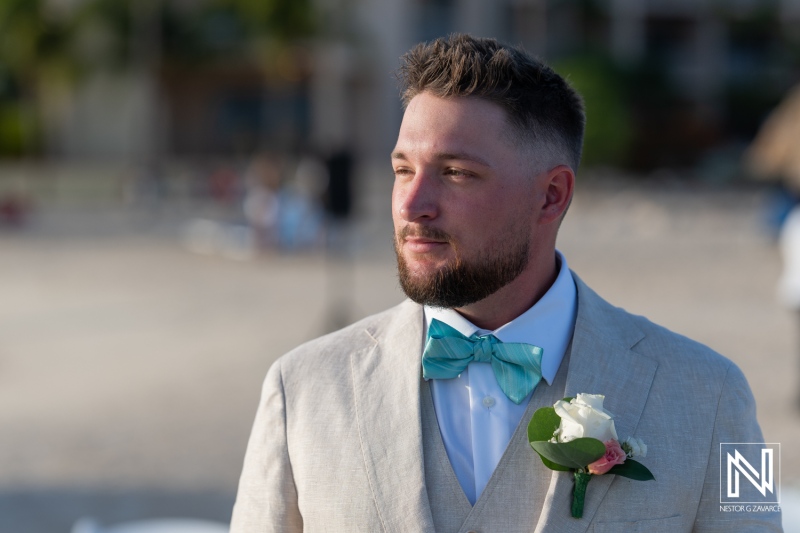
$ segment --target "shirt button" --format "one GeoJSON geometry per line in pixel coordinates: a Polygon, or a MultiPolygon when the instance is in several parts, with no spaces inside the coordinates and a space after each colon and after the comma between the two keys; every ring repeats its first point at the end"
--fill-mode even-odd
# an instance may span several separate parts
{"type": "Polygon", "coordinates": [[[494,406],[496,402],[494,398],[490,396],[487,396],[483,398],[482,402],[485,407],[490,408],[494,406]]]}

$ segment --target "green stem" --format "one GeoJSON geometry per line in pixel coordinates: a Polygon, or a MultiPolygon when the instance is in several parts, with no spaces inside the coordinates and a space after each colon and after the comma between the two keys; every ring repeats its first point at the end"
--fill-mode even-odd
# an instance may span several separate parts
{"type": "Polygon", "coordinates": [[[586,489],[592,475],[588,473],[580,471],[574,471],[574,481],[575,483],[573,491],[573,500],[571,510],[573,518],[582,518],[586,489]]]}

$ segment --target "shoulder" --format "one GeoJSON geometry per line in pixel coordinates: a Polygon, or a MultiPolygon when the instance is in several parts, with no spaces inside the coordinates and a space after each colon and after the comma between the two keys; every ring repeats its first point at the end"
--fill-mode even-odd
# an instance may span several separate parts
{"type": "Polygon", "coordinates": [[[736,365],[727,358],[705,345],[654,323],[645,317],[633,314],[607,302],[575,276],[579,301],[579,314],[576,328],[590,329],[596,336],[612,337],[625,343],[632,352],[655,361],[661,374],[679,375],[684,379],[694,382],[703,381],[707,384],[718,383],[720,387],[724,382],[746,385],[746,380],[736,365]]]}
{"type": "Polygon", "coordinates": [[[421,317],[421,306],[407,300],[390,309],[368,316],[344,328],[327,334],[304,343],[279,358],[270,371],[310,373],[318,373],[322,369],[335,372],[345,366],[344,362],[354,353],[371,350],[386,333],[386,331],[412,319],[421,317]]]}
{"type": "MultiPolygon", "coordinates": [[[[348,426],[341,420],[352,415],[359,383],[366,379],[372,382],[391,383],[393,378],[402,373],[405,366],[413,364],[413,359],[393,356],[388,353],[393,338],[407,337],[413,323],[422,323],[422,309],[416,304],[405,302],[388,310],[365,318],[347,327],[302,344],[279,358],[269,369],[262,388],[262,399],[274,398],[274,404],[282,406],[293,428],[316,426],[328,429],[333,422],[343,428],[348,426]]],[[[407,349],[390,351],[394,355],[407,353],[407,349]]]]}
{"type": "MultiPolygon", "coordinates": [[[[609,398],[609,409],[619,416],[618,430],[632,420],[631,432],[623,431],[621,435],[632,434],[644,440],[651,449],[644,462],[657,478],[661,508],[684,514],[684,519],[695,520],[695,529],[736,530],[737,525],[720,522],[734,517],[722,517],[718,511],[721,477],[719,456],[721,443],[749,443],[764,442],[756,417],[755,402],[744,375],[732,361],[704,345],[609,303],[599,296],[575,276],[579,301],[576,334],[584,338],[582,345],[607,349],[611,354],[603,354],[618,383],[624,381],[624,395],[609,398]],[[671,446],[677,435],[680,441],[680,447],[671,446]]],[[[611,489],[621,501],[633,501],[650,496],[649,488],[617,483],[611,489]]],[[[598,353],[590,353],[589,357],[597,357],[598,353]]]]}

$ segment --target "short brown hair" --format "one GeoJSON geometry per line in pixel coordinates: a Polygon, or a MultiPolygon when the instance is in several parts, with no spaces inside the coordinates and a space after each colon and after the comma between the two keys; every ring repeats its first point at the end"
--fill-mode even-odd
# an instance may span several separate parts
{"type": "Polygon", "coordinates": [[[521,140],[546,150],[554,151],[577,171],[581,156],[585,119],[582,99],[564,79],[549,67],[520,49],[502,44],[493,39],[477,38],[464,34],[452,34],[446,38],[440,38],[432,42],[418,44],[401,58],[401,66],[398,74],[401,84],[404,108],[417,95],[426,91],[438,97],[478,97],[497,104],[503,108],[521,140]]]}

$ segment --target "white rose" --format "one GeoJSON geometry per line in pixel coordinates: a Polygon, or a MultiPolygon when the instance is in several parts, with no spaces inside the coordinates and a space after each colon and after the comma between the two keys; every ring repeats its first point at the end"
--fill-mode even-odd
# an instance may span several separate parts
{"type": "Polygon", "coordinates": [[[561,400],[554,404],[555,411],[561,419],[560,425],[554,436],[561,442],[568,442],[577,438],[587,437],[597,439],[604,443],[610,439],[618,440],[613,420],[613,416],[603,408],[604,395],[578,394],[576,398],[568,402],[561,400]]]}
{"type": "Polygon", "coordinates": [[[647,446],[641,439],[634,437],[628,437],[624,442],[630,449],[630,457],[646,457],[647,450],[647,446]]]}

